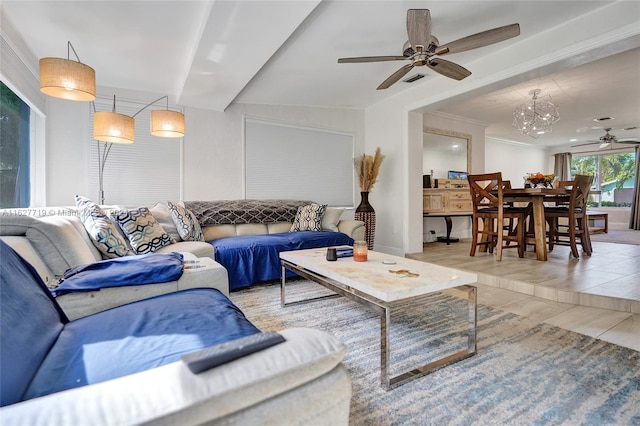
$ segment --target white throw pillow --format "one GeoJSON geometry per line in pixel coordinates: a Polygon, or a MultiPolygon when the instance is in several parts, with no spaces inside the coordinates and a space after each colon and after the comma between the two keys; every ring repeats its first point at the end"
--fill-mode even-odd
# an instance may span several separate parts
{"type": "Polygon", "coordinates": [[[327,205],[321,205],[314,203],[297,208],[298,209],[294,221],[289,232],[308,231],[322,231],[322,218],[327,205]]]}
{"type": "Polygon", "coordinates": [[[185,241],[204,241],[202,229],[195,216],[192,212],[185,207],[177,203],[168,202],[167,204],[171,217],[179,235],[185,241]]]}
{"type": "Polygon", "coordinates": [[[154,205],[150,210],[151,213],[163,229],[168,233],[170,237],[176,241],[180,241],[181,237],[175,225],[169,210],[167,203],[163,203],[159,202],[154,205]]]}
{"type": "Polygon", "coordinates": [[[127,242],[122,236],[118,228],[109,218],[101,208],[88,198],[76,194],[75,199],[79,215],[87,232],[96,248],[107,258],[114,258],[131,255],[135,254],[127,242]]]}
{"type": "Polygon", "coordinates": [[[322,218],[321,226],[323,231],[330,231],[337,232],[339,231],[337,225],[345,209],[333,207],[326,207],[324,214],[322,218]]]}
{"type": "Polygon", "coordinates": [[[128,238],[131,245],[138,254],[144,254],[153,252],[164,246],[175,242],[161,226],[157,222],[147,207],[142,207],[137,209],[127,210],[112,213],[112,217],[116,220],[120,227],[128,238]]]}

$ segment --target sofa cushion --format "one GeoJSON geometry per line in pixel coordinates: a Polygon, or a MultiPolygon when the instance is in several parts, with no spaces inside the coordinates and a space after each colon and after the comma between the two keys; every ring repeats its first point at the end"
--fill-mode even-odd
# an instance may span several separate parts
{"type": "Polygon", "coordinates": [[[212,246],[206,242],[194,241],[180,241],[163,247],[157,250],[155,253],[167,253],[174,252],[189,253],[199,258],[206,257],[214,260],[214,251],[212,246]]]}
{"type": "Polygon", "coordinates": [[[177,241],[181,241],[181,238],[171,216],[167,203],[158,202],[149,210],[156,220],[173,240],[177,241]]]}
{"type": "Polygon", "coordinates": [[[77,217],[56,216],[34,217],[26,216],[8,216],[0,221],[0,235],[21,235],[26,237],[52,273],[58,279],[68,269],[82,264],[94,262],[102,258],[89,240],[84,229],[79,232],[80,224],[76,228],[72,222],[79,222],[77,217]]]}
{"type": "Polygon", "coordinates": [[[118,227],[111,221],[106,213],[101,208],[88,198],[76,194],[75,200],[78,208],[78,212],[86,230],[90,237],[93,243],[106,258],[115,258],[135,254],[127,242],[122,236],[118,227]]]}
{"type": "Polygon", "coordinates": [[[345,209],[333,207],[326,207],[326,208],[322,217],[321,227],[323,231],[328,231],[339,232],[338,226],[337,226],[345,209]]]}
{"type": "Polygon", "coordinates": [[[260,332],[231,301],[215,289],[191,289],[163,295],[129,304],[76,320],[66,324],[32,381],[25,395],[27,399],[89,384],[97,383],[164,365],[179,360],[182,355],[213,345],[260,332]]]}
{"type": "Polygon", "coordinates": [[[204,241],[202,230],[194,214],[184,206],[177,203],[168,202],[168,208],[172,219],[182,240],[187,241],[204,241]]]}
{"type": "Polygon", "coordinates": [[[119,225],[137,254],[144,254],[153,252],[164,246],[175,242],[161,226],[157,222],[147,207],[141,207],[137,209],[125,210],[112,213],[112,216],[119,225]]]}
{"type": "MultiPolygon", "coordinates": [[[[340,232],[333,232],[302,231],[298,232],[287,232],[278,234],[241,236],[218,239],[210,242],[214,246],[215,260],[227,269],[229,280],[230,291],[250,286],[256,282],[274,280],[280,278],[281,272],[281,265],[278,253],[285,251],[353,244],[352,238],[340,232]]],[[[287,270],[287,276],[295,276],[293,272],[287,270]]]]}
{"type": "Polygon", "coordinates": [[[10,247],[4,241],[0,241],[0,304],[0,345],[2,352],[0,359],[0,405],[2,406],[18,402],[22,400],[32,378],[56,341],[63,328],[63,323],[66,319],[53,300],[36,271],[10,247]]]}
{"type": "Polygon", "coordinates": [[[313,203],[298,208],[296,215],[291,227],[290,232],[309,231],[322,231],[322,217],[327,206],[313,203]]]}

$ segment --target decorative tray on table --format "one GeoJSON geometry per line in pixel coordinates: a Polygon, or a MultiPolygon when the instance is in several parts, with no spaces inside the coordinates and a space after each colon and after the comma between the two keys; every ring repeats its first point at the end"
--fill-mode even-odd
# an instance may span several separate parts
{"type": "Polygon", "coordinates": [[[553,174],[543,174],[539,172],[537,173],[529,173],[524,176],[524,180],[525,188],[529,187],[533,188],[544,187],[549,188],[553,188],[557,177],[553,174]]]}

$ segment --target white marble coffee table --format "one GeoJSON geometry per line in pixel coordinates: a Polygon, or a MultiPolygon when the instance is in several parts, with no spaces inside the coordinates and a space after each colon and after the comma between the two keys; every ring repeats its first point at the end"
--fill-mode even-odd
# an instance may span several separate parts
{"type": "Polygon", "coordinates": [[[397,386],[411,379],[425,375],[436,369],[476,354],[477,297],[476,286],[467,285],[477,282],[477,275],[454,269],[405,258],[369,251],[367,262],[355,262],[352,257],[340,258],[336,261],[326,261],[326,248],[281,252],[280,257],[282,265],[281,292],[281,307],[337,296],[332,295],[286,303],[286,280],[285,273],[287,269],[316,282],[340,295],[348,297],[369,307],[381,315],[381,386],[387,390],[397,386]],[[455,287],[468,293],[468,331],[467,348],[393,377],[389,377],[388,363],[391,349],[390,344],[389,331],[392,308],[413,298],[455,287]],[[402,277],[389,271],[407,270],[419,275],[402,277]],[[397,262],[394,264],[384,264],[383,260],[397,262]]]}

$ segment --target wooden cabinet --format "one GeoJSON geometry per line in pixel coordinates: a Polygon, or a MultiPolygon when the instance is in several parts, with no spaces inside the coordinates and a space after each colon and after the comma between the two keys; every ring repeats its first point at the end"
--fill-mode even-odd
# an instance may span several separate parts
{"type": "Polygon", "coordinates": [[[469,187],[467,180],[439,180],[439,188],[427,188],[423,189],[423,213],[442,214],[451,213],[453,214],[472,213],[473,209],[469,187]]]}

